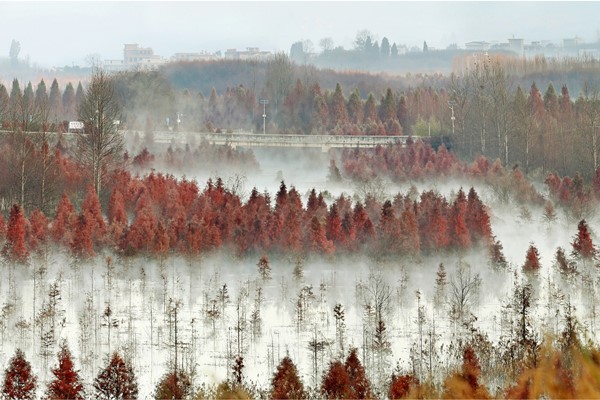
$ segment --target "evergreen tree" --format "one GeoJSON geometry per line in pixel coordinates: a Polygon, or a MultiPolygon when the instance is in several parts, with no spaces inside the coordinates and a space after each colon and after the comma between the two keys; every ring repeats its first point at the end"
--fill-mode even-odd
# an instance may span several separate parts
{"type": "Polygon", "coordinates": [[[322,381],[321,389],[321,393],[325,399],[351,399],[353,394],[352,387],[352,383],[345,367],[339,360],[336,360],[331,362],[328,370],[322,381]]]}
{"type": "Polygon", "coordinates": [[[596,250],[593,244],[589,230],[589,229],[585,220],[581,220],[578,225],[578,231],[576,236],[572,244],[573,252],[578,255],[585,259],[589,259],[593,258],[596,254],[596,250]]]}
{"type": "Polygon", "coordinates": [[[529,247],[526,254],[526,258],[525,262],[523,266],[524,271],[529,272],[533,272],[537,271],[541,268],[539,257],[539,253],[537,249],[532,242],[529,247]]]}
{"type": "Polygon", "coordinates": [[[32,373],[30,363],[26,360],[23,352],[19,349],[17,349],[15,354],[9,362],[9,366],[5,371],[4,385],[2,391],[3,394],[6,399],[14,400],[21,399],[26,400],[35,399],[35,393],[37,386],[37,379],[32,373]]]}
{"type": "Polygon", "coordinates": [[[356,88],[351,94],[349,98],[347,107],[348,111],[348,115],[351,122],[355,124],[360,124],[363,122],[364,112],[362,101],[360,97],[360,92],[356,88]]]}
{"type": "Polygon", "coordinates": [[[391,57],[395,58],[398,57],[399,54],[397,46],[395,42],[392,44],[391,51],[391,57]]]}
{"type": "Polygon", "coordinates": [[[52,83],[50,89],[48,101],[49,103],[49,118],[51,122],[56,122],[62,118],[63,108],[62,99],[57,81],[55,77],[52,83]]]}
{"type": "Polygon", "coordinates": [[[138,384],[134,373],[131,368],[116,351],[115,352],[106,368],[102,369],[96,378],[93,385],[96,392],[95,399],[102,400],[116,400],[137,399],[138,393],[138,384]]]}
{"type": "Polygon", "coordinates": [[[368,399],[373,398],[373,396],[370,383],[366,376],[365,370],[358,357],[358,350],[354,347],[350,352],[345,362],[344,367],[350,379],[350,388],[352,395],[348,398],[359,399],[368,399]]]}
{"type": "Polygon", "coordinates": [[[75,89],[70,81],[65,88],[62,98],[62,102],[64,110],[65,116],[68,120],[72,120],[76,117],[77,113],[75,93],[75,89]]]}
{"type": "Polygon", "coordinates": [[[384,37],[381,42],[380,51],[381,56],[384,58],[386,58],[390,56],[390,45],[389,41],[387,37],[384,37]]]}
{"type": "Polygon", "coordinates": [[[27,221],[24,215],[22,207],[16,204],[12,207],[7,227],[6,238],[6,242],[2,253],[11,260],[19,262],[25,262],[29,254],[26,244],[26,233],[27,221]]]}
{"type": "Polygon", "coordinates": [[[302,383],[298,375],[298,372],[296,367],[292,360],[287,356],[282,359],[282,360],[278,366],[276,371],[271,381],[271,389],[270,398],[275,399],[301,399],[308,398],[302,383]]]}
{"type": "Polygon", "coordinates": [[[186,399],[189,394],[190,394],[192,386],[190,379],[186,374],[180,371],[170,371],[162,377],[156,387],[154,395],[154,399],[159,400],[179,400],[186,399]]]}
{"type": "Polygon", "coordinates": [[[71,230],[75,224],[76,219],[77,217],[72,204],[65,191],[57,205],[55,217],[50,228],[50,234],[55,243],[69,244],[71,242],[72,232],[71,230]]]}
{"type": "Polygon", "coordinates": [[[61,400],[65,399],[76,400],[84,400],[84,387],[80,380],[78,373],[74,370],[74,366],[71,354],[66,344],[62,344],[58,356],[58,366],[51,370],[55,378],[48,384],[45,399],[50,400],[61,400]]]}
{"type": "Polygon", "coordinates": [[[341,87],[337,82],[335,90],[332,97],[331,106],[329,107],[329,111],[332,121],[332,125],[333,127],[339,124],[344,124],[348,122],[348,113],[346,107],[346,101],[343,94],[341,87]]]}
{"type": "Polygon", "coordinates": [[[407,398],[412,388],[419,385],[419,381],[417,377],[411,374],[399,375],[393,374],[390,385],[388,391],[388,399],[400,399],[407,398]]]}
{"type": "Polygon", "coordinates": [[[263,255],[259,260],[259,261],[257,265],[258,269],[260,275],[263,280],[267,280],[271,279],[271,272],[270,263],[269,259],[267,255],[263,255]]]}

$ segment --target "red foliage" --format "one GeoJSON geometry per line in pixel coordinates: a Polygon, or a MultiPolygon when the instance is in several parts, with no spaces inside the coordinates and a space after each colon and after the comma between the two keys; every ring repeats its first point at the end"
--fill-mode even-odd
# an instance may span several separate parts
{"type": "Polygon", "coordinates": [[[50,235],[55,243],[70,244],[72,235],[71,231],[77,218],[73,207],[65,191],[63,194],[57,206],[55,217],[50,227],[50,235]]]}
{"type": "Polygon", "coordinates": [[[142,151],[137,155],[133,158],[133,162],[132,163],[136,168],[143,169],[148,168],[154,162],[155,156],[150,153],[146,147],[144,147],[142,151]]]}
{"type": "Polygon", "coordinates": [[[541,266],[539,258],[539,253],[536,247],[531,243],[526,254],[525,264],[524,262],[523,269],[527,272],[534,272],[539,270],[541,266]]]}
{"type": "Polygon", "coordinates": [[[114,352],[108,365],[100,371],[94,382],[94,388],[96,391],[96,398],[101,399],[136,399],[138,394],[138,384],[134,373],[130,366],[123,360],[119,354],[114,352]]]}
{"type": "Polygon", "coordinates": [[[29,248],[32,252],[36,251],[47,242],[48,232],[48,227],[49,221],[42,211],[36,208],[30,215],[27,235],[29,248]]]}
{"type": "Polygon", "coordinates": [[[402,399],[407,397],[412,387],[419,385],[419,380],[415,376],[411,374],[405,375],[392,375],[391,382],[388,391],[388,397],[391,399],[402,399]]]}
{"type": "Polygon", "coordinates": [[[84,400],[84,388],[80,380],[78,373],[73,369],[74,365],[70,351],[66,345],[62,345],[58,355],[58,366],[51,370],[55,378],[47,384],[46,398],[49,400],[61,400],[63,399],[84,400]]]}
{"type": "Polygon", "coordinates": [[[157,399],[186,399],[192,387],[189,377],[181,371],[171,371],[166,374],[157,385],[154,396],[157,399]]]}
{"type": "Polygon", "coordinates": [[[90,226],[90,233],[93,243],[97,245],[103,244],[107,230],[102,213],[100,202],[96,192],[92,185],[88,185],[86,197],[84,199],[82,205],[82,214],[84,214],[90,226]]]}
{"type": "Polygon", "coordinates": [[[84,212],[78,217],[71,244],[71,251],[75,256],[83,258],[93,257],[95,254],[93,243],[93,226],[86,213],[84,212]]]}
{"type": "Polygon", "coordinates": [[[151,200],[148,195],[144,192],[140,197],[137,204],[136,216],[123,238],[121,245],[124,250],[142,251],[141,250],[149,251],[153,242],[158,221],[155,215],[154,210],[151,204],[151,200]]]}
{"type": "Polygon", "coordinates": [[[367,378],[364,367],[361,364],[357,354],[357,349],[353,348],[349,354],[344,365],[350,379],[350,388],[352,395],[348,398],[359,399],[367,399],[374,398],[369,380],[367,378]]]}
{"type": "Polygon", "coordinates": [[[116,188],[114,188],[110,197],[107,210],[108,220],[110,227],[110,235],[113,243],[119,243],[125,228],[127,226],[128,220],[126,212],[124,198],[120,190],[116,188]]]}
{"type": "Polygon", "coordinates": [[[465,348],[463,352],[463,359],[462,374],[465,379],[469,384],[474,391],[479,387],[478,379],[481,373],[481,370],[478,358],[477,357],[472,346],[468,344],[465,348]]]}
{"type": "Polygon", "coordinates": [[[25,262],[29,254],[26,243],[26,234],[28,222],[25,217],[21,206],[15,204],[11,209],[9,220],[7,225],[6,242],[3,249],[3,254],[11,260],[19,262],[25,262]]]}
{"type": "Polygon", "coordinates": [[[451,239],[451,244],[458,249],[468,249],[471,245],[470,233],[466,221],[466,212],[467,202],[463,191],[460,189],[450,211],[449,222],[449,236],[451,239]]]}
{"type": "Polygon", "coordinates": [[[578,225],[578,231],[573,243],[572,244],[574,252],[578,254],[582,257],[588,259],[593,258],[596,254],[596,250],[593,244],[589,230],[587,224],[585,220],[581,220],[578,225]]]}
{"type": "Polygon", "coordinates": [[[31,399],[35,399],[35,393],[37,385],[37,379],[32,373],[30,363],[26,360],[23,352],[19,349],[17,349],[15,354],[9,362],[9,365],[5,372],[4,383],[2,391],[3,395],[9,399],[22,399],[26,400],[31,399]]]}
{"type": "Polygon", "coordinates": [[[310,251],[315,253],[326,254],[331,254],[335,250],[333,243],[326,238],[325,231],[316,217],[314,216],[311,221],[306,242],[306,248],[310,251]]]}
{"type": "Polygon", "coordinates": [[[321,387],[321,393],[325,399],[351,399],[353,394],[352,387],[352,383],[345,367],[339,360],[331,362],[328,370],[323,379],[321,387]]]}
{"type": "Polygon", "coordinates": [[[331,205],[327,218],[326,223],[326,232],[327,238],[331,241],[337,246],[341,242],[342,236],[342,222],[338,210],[337,206],[335,203],[331,205]]]}
{"type": "Polygon", "coordinates": [[[271,388],[270,399],[301,399],[308,398],[302,383],[298,375],[298,372],[296,367],[292,360],[287,356],[282,359],[282,360],[278,366],[276,371],[271,381],[271,388]]]}
{"type": "Polygon", "coordinates": [[[467,228],[470,233],[472,242],[476,243],[482,241],[489,244],[491,241],[492,235],[490,219],[485,207],[479,198],[474,188],[472,186],[468,194],[467,209],[466,220],[467,228]]]}
{"type": "Polygon", "coordinates": [[[414,211],[412,206],[408,205],[404,210],[400,218],[400,231],[401,251],[406,254],[419,254],[420,250],[420,240],[419,229],[414,211]]]}
{"type": "Polygon", "coordinates": [[[3,240],[6,233],[6,224],[3,216],[0,213],[0,241],[2,238],[3,240]]]}

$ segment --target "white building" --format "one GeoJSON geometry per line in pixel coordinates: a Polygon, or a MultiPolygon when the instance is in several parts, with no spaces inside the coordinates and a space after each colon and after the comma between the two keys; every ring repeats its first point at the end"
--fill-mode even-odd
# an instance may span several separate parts
{"type": "Polygon", "coordinates": [[[221,57],[219,52],[215,53],[202,52],[198,53],[175,53],[170,59],[175,62],[179,62],[184,61],[184,62],[199,61],[211,61],[220,59],[221,57]]]}
{"type": "Polygon", "coordinates": [[[266,60],[273,56],[269,51],[260,51],[259,48],[254,47],[250,47],[245,49],[247,51],[237,51],[237,49],[229,49],[225,51],[224,58],[227,59],[250,60],[266,60]]]}
{"type": "Polygon", "coordinates": [[[109,71],[118,71],[132,69],[137,69],[150,70],[155,69],[167,62],[165,59],[158,55],[155,55],[152,48],[143,48],[136,44],[124,44],[123,60],[105,60],[103,64],[105,69],[109,71]]]}
{"type": "Polygon", "coordinates": [[[490,43],[483,41],[472,41],[474,42],[469,42],[465,44],[465,46],[466,50],[476,52],[486,51],[490,49],[490,43]]]}

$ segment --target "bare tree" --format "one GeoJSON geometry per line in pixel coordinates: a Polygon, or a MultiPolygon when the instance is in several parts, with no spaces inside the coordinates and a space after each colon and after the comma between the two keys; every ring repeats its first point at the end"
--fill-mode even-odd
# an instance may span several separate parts
{"type": "Polygon", "coordinates": [[[86,124],[85,133],[78,136],[78,152],[79,160],[87,170],[97,194],[100,196],[103,182],[105,182],[111,171],[119,165],[124,146],[124,140],[117,130],[117,124],[120,119],[120,110],[114,88],[113,79],[99,68],[93,75],[78,111],[79,118],[86,124]]]}
{"type": "Polygon", "coordinates": [[[584,84],[582,94],[584,100],[583,105],[583,109],[581,121],[579,129],[583,132],[589,134],[589,145],[588,147],[591,151],[593,170],[596,170],[600,164],[598,153],[598,130],[600,123],[600,89],[597,84],[586,81],[584,84]]]}
{"type": "Polygon", "coordinates": [[[340,353],[342,356],[344,353],[344,333],[346,325],[345,324],[345,312],[341,303],[337,303],[333,310],[336,323],[336,338],[338,342],[340,353]]]}
{"type": "Polygon", "coordinates": [[[26,204],[30,198],[29,193],[33,190],[31,186],[36,136],[29,133],[37,122],[38,116],[34,93],[30,82],[22,93],[17,80],[13,81],[9,106],[9,118],[11,127],[11,131],[8,140],[11,147],[11,151],[7,160],[5,160],[7,170],[12,176],[11,180],[13,185],[9,188],[12,201],[17,202],[25,208],[30,204],[26,204]]]}
{"type": "Polygon", "coordinates": [[[462,321],[468,312],[470,307],[477,297],[480,284],[480,279],[479,274],[472,275],[470,266],[461,262],[458,267],[456,272],[452,277],[450,281],[450,301],[452,308],[452,313],[458,321],[462,321]]]}

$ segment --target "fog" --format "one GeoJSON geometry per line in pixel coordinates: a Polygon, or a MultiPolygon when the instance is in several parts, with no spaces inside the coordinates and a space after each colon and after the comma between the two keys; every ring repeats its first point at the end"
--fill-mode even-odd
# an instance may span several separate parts
{"type": "MultiPolygon", "coordinates": [[[[193,351],[185,344],[179,363],[194,372],[195,382],[216,383],[227,378],[231,360],[227,361],[227,354],[237,354],[237,304],[242,304],[245,323],[243,345],[247,379],[265,390],[279,360],[287,353],[298,366],[305,385],[315,388],[313,364],[307,345],[310,340],[320,339],[332,342],[319,357],[317,376],[319,380],[329,360],[340,355],[332,307],[342,303],[346,313],[345,352],[353,346],[359,348],[363,358],[366,323],[364,290],[380,276],[390,290],[390,307],[383,313],[392,349],[382,365],[366,358],[364,362],[376,387],[383,390],[381,373],[387,377],[396,365],[406,372],[416,368],[410,351],[418,340],[418,305],[422,306],[424,330],[435,331],[436,355],[439,359],[438,372],[447,372],[460,363],[461,356],[442,350],[465,334],[457,323],[450,318],[450,298],[442,306],[436,305],[436,274],[442,262],[451,282],[463,267],[479,280],[476,295],[469,301],[468,310],[477,318],[472,324],[494,343],[507,334],[506,309],[516,284],[531,283],[535,291],[534,320],[538,334],[559,334],[563,323],[562,309],[568,300],[574,307],[586,335],[596,342],[593,298],[599,277],[597,269],[584,263],[577,264],[581,275],[570,281],[562,277],[554,265],[555,250],[560,246],[569,254],[579,220],[557,207],[557,220],[549,222],[544,219],[542,206],[501,200],[490,186],[477,179],[437,179],[396,184],[383,179],[359,184],[346,180],[334,183],[328,179],[329,160],[337,157],[335,152],[325,153],[320,150],[252,148],[244,150],[252,153],[260,166],[254,170],[217,165],[199,166],[182,170],[157,163],[151,166],[157,171],[196,180],[200,188],[211,178],[221,177],[227,186],[235,187],[244,201],[252,187],[268,192],[273,200],[282,180],[302,194],[304,206],[310,189],[325,192],[328,206],[341,194],[362,202],[365,193],[376,191],[383,199],[392,199],[395,195],[433,190],[451,201],[459,190],[474,187],[489,211],[493,233],[503,246],[508,266],[502,269],[492,264],[486,250],[476,248],[465,253],[441,253],[379,261],[365,256],[338,254],[324,258],[312,255],[302,260],[303,278],[293,278],[298,257],[269,255],[272,272],[271,280],[263,280],[258,273],[256,257],[237,258],[225,249],[193,261],[174,256],[168,257],[162,264],[142,258],[118,261],[115,270],[115,291],[97,290],[94,303],[98,312],[110,300],[124,324],[131,314],[136,333],[133,345],[122,324],[114,338],[114,348],[122,348],[132,355],[144,393],[150,393],[172,357],[172,347],[165,345],[169,329],[164,320],[164,300],[171,297],[182,301],[179,331],[183,343],[196,343],[193,351]],[[536,274],[524,274],[522,267],[530,242],[539,250],[542,267],[536,274]],[[211,320],[206,313],[226,283],[230,299],[220,315],[211,320]],[[313,295],[303,322],[299,326],[296,303],[305,287],[311,287],[313,295]],[[152,339],[155,347],[150,348],[149,307],[154,311],[161,339],[152,339]],[[261,334],[252,333],[251,315],[259,307],[261,334]],[[582,277],[591,278],[592,292],[585,292],[582,277]],[[562,291],[562,300],[556,301],[557,288],[562,291]],[[131,309],[126,296],[133,296],[131,309]]],[[[106,287],[106,267],[99,256],[94,287],[106,287]]],[[[75,311],[66,328],[74,347],[76,340],[75,311]]],[[[82,280],[77,274],[63,266],[64,282],[82,280]]],[[[598,215],[585,215],[590,227],[598,226],[598,215]]],[[[129,145],[133,155],[148,141],[129,145]]],[[[86,281],[79,292],[89,292],[92,282],[86,281]]],[[[167,146],[153,146],[157,158],[167,146]]],[[[100,342],[98,351],[105,354],[108,344],[100,342]]],[[[32,305],[22,307],[25,316],[32,305]]],[[[93,377],[95,369],[83,371],[93,377]]],[[[74,303],[64,298],[66,308],[74,303]]],[[[23,276],[23,285],[32,285],[23,276]]],[[[59,273],[48,271],[49,277],[59,273]]]]}
{"type": "MultiPolygon", "coordinates": [[[[175,363],[174,309],[177,309],[177,365],[190,374],[195,385],[214,385],[228,378],[234,357],[240,352],[245,356],[245,382],[266,391],[275,368],[283,356],[289,355],[297,366],[304,384],[313,389],[318,386],[329,360],[346,355],[355,346],[379,395],[385,390],[386,380],[396,368],[425,377],[428,362],[414,352],[424,335],[434,349],[432,371],[438,380],[461,363],[461,353],[451,349],[475,331],[483,333],[493,344],[510,334],[510,314],[508,309],[515,286],[530,282],[535,291],[532,318],[537,335],[558,334],[563,328],[565,303],[573,304],[584,335],[598,343],[595,327],[595,301],[600,275],[597,268],[585,262],[576,263],[580,275],[567,279],[560,274],[552,261],[559,245],[569,254],[579,221],[558,207],[556,221],[545,221],[542,206],[499,199],[494,189],[478,179],[430,179],[399,184],[380,179],[358,184],[347,179],[333,183],[328,177],[330,159],[339,160],[339,154],[318,149],[279,149],[255,148],[242,150],[246,158],[252,156],[257,168],[199,159],[178,169],[161,161],[169,145],[152,143],[150,138],[136,137],[127,144],[132,157],[147,146],[155,157],[155,162],[133,171],[142,175],[153,171],[196,180],[201,189],[209,178],[221,177],[227,186],[235,188],[244,201],[253,186],[268,192],[273,200],[282,180],[301,194],[304,206],[310,189],[328,193],[325,197],[328,206],[341,194],[363,202],[365,193],[375,193],[383,199],[391,199],[399,193],[414,196],[432,189],[452,202],[459,190],[474,187],[490,212],[492,232],[502,244],[508,266],[493,265],[486,249],[476,247],[466,252],[445,252],[380,259],[364,254],[344,255],[341,251],[329,256],[284,254],[269,254],[271,279],[262,278],[257,266],[259,255],[237,257],[227,246],[194,259],[176,254],[155,258],[144,256],[125,257],[107,250],[87,261],[78,260],[54,248],[41,256],[33,255],[28,266],[0,263],[0,273],[7,278],[0,282],[0,361],[6,365],[16,348],[24,349],[42,388],[50,378],[50,367],[55,365],[56,345],[64,338],[71,348],[87,389],[92,393],[91,384],[111,351],[119,351],[131,360],[140,385],[140,398],[149,398],[162,375],[175,363]],[[456,318],[451,289],[460,276],[468,276],[475,289],[465,303],[466,325],[456,318]],[[374,333],[374,308],[385,323],[390,350],[380,354],[367,345],[374,333]],[[530,242],[539,249],[542,267],[539,272],[526,274],[522,268],[530,242]],[[345,313],[345,329],[340,342],[333,310],[340,303],[345,313]],[[436,283],[439,265],[443,263],[448,277],[445,291],[440,291],[436,283]],[[317,355],[316,372],[309,343],[316,340],[327,344],[317,355]],[[49,311],[51,287],[59,291],[57,305],[49,311]],[[40,337],[52,331],[54,340],[49,344],[40,337]],[[226,284],[228,296],[222,295],[226,284]]],[[[586,215],[589,227],[599,226],[597,214],[586,215]]],[[[491,388],[506,385],[497,378],[484,382],[491,388]]],[[[486,369],[493,360],[480,360],[486,369]]],[[[171,143],[171,150],[176,151],[181,144],[171,143]]]]}

